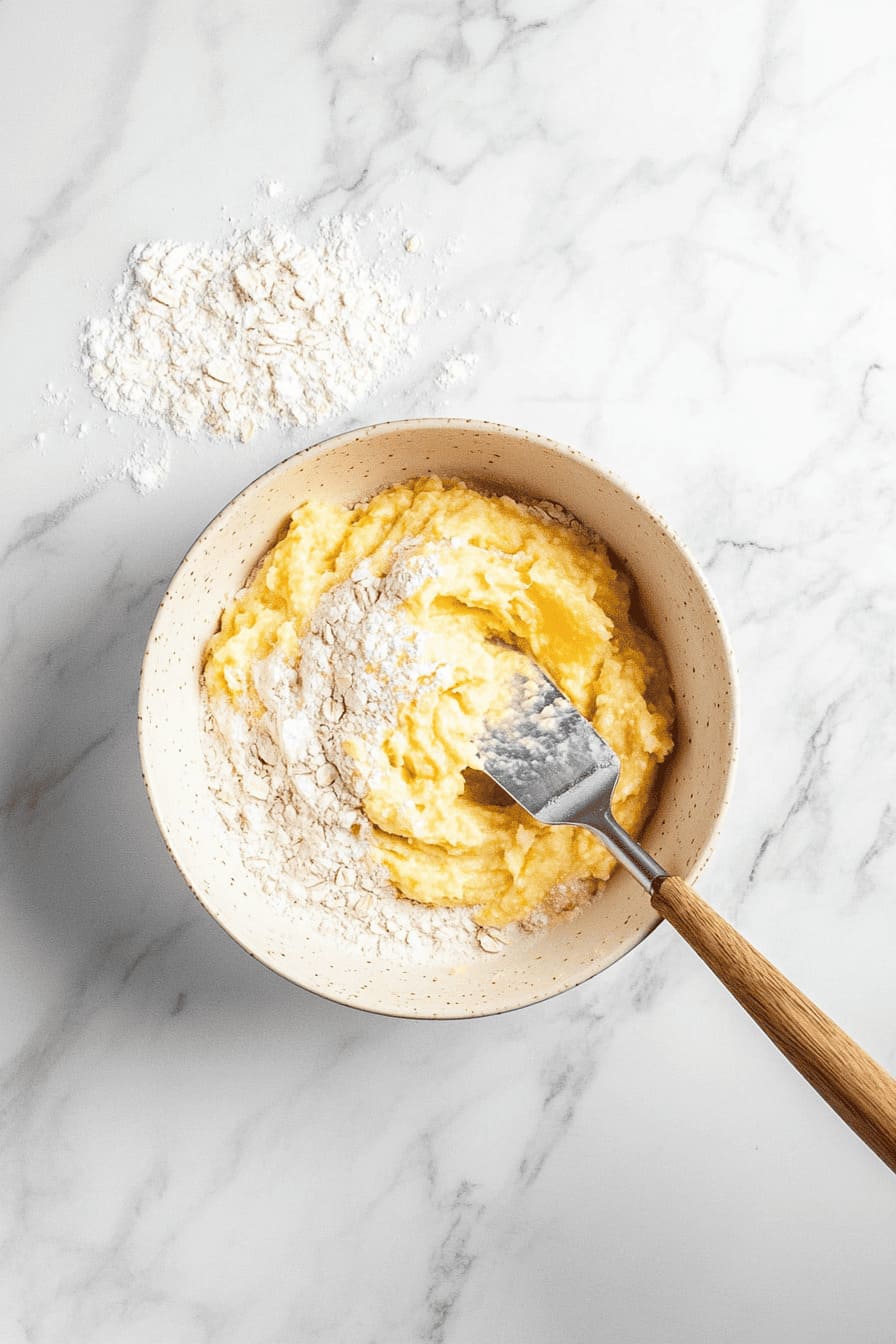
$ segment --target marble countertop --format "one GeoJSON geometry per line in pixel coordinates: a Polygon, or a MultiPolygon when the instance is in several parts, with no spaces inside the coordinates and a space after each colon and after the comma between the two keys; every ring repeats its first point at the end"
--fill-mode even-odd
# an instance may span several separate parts
{"type": "Polygon", "coordinates": [[[517,423],[578,446],[627,479],[674,524],[705,568],[728,620],[742,680],[742,749],[733,804],[702,891],[890,1070],[896,1069],[894,709],[896,461],[896,32],[887,5],[631,0],[578,4],[170,3],[100,0],[82,7],[9,0],[0,13],[4,200],[0,278],[3,365],[0,761],[0,1068],[0,1334],[15,1344],[533,1342],[892,1341],[896,1327],[896,1187],[890,1174],[821,1103],[668,928],[579,991],[502,1019],[439,1024],[380,1019],[315,999],[254,964],[195,904],[168,857],[143,792],[135,742],[136,683],[146,634],[166,583],[193,537],[242,484],[292,451],[349,425],[433,411],[517,423]],[[424,240],[417,264],[447,316],[423,322],[418,356],[353,413],[310,431],[265,432],[249,445],[169,439],[122,419],[110,426],[76,367],[80,323],[105,307],[134,241],[157,237],[212,239],[267,208],[262,182],[275,178],[304,215],[375,212],[424,240]],[[120,472],[141,442],[172,451],[166,486],[141,497],[120,472]],[[467,377],[441,388],[436,375],[453,352],[478,356],[467,377]]]}

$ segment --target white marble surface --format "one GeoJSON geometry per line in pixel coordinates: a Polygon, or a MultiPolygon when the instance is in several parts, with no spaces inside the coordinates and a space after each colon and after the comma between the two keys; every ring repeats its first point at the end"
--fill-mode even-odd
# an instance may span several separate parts
{"type": "Polygon", "coordinates": [[[704,889],[724,912],[891,1069],[896,1068],[894,627],[896,622],[896,29],[888,4],[774,1],[406,4],[141,0],[42,5],[10,0],[0,10],[3,119],[0,701],[0,965],[0,1335],[17,1344],[223,1344],[562,1341],[891,1342],[896,1334],[896,1184],[800,1080],[668,929],[582,990],[503,1019],[445,1025],[383,1020],[321,1002],[254,965],[194,903],[167,857],[142,790],[135,744],[135,701],[141,649],[164,584],[197,531],[244,482],[291,451],[350,424],[432,410],[520,423],[585,448],[637,486],[679,529],[706,568],[729,621],[742,679],[744,741],[734,802],[704,889]],[[419,359],[351,417],[309,433],[267,433],[250,446],[175,443],[169,484],[142,498],[115,474],[145,433],[123,421],[111,432],[75,368],[78,324],[103,306],[134,240],[162,235],[210,239],[259,208],[262,177],[279,177],[310,212],[390,210],[424,237],[423,276],[438,244],[464,235],[440,276],[448,319],[426,323],[419,359]],[[432,376],[453,347],[480,356],[473,378],[440,392],[432,376]],[[485,319],[478,304],[519,312],[517,327],[485,319]],[[48,380],[68,395],[60,406],[42,400],[48,380]]]}

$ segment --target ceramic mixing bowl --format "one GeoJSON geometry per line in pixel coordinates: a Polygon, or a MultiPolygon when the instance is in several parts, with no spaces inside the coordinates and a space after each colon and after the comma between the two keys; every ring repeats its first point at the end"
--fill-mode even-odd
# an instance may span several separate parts
{"type": "Polygon", "coordinates": [[[320,939],[308,941],[287,916],[257,896],[210,797],[204,760],[199,678],[204,647],[217,628],[221,611],[282,531],[290,513],[304,497],[352,504],[393,483],[424,474],[454,476],[511,494],[560,502],[601,536],[635,580],[644,620],[666,649],[677,706],[676,747],[662,774],[658,806],[641,840],[665,868],[691,881],[708,856],[728,796],[735,751],[735,685],[731,653],[716,606],[692,559],[670,530],[635,494],[577,452],[534,434],[484,422],[430,419],[387,423],[339,436],[290,458],[252,483],[217,516],[194,544],[170,584],[152,628],[143,665],[139,703],[140,748],[147,791],[167,846],[186,881],[208,912],[253,956],[297,984],[345,1004],[389,1014],[437,1018],[477,1016],[535,1003],[587,980],[638,944],[660,922],[643,890],[621,869],[577,919],[561,923],[497,956],[484,954],[462,966],[404,964],[362,957],[349,947],[320,939]]]}

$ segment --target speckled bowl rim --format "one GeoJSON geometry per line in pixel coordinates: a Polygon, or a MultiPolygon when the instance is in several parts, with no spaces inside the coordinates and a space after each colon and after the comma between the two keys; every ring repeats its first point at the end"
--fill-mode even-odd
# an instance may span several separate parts
{"type": "Polygon", "coordinates": [[[384,421],[344,432],[293,453],[253,479],[213,516],[193,541],[174,573],[161,600],[148,635],[141,666],[137,713],[137,733],[142,778],[153,814],[169,855],[200,906],[246,953],[281,979],[321,998],[355,1010],[391,1018],[426,1021],[454,1021],[499,1016],[545,1002],[591,981],[636,948],[664,921],[651,907],[651,920],[618,947],[602,964],[584,976],[576,975],[525,1001],[479,1011],[416,1013],[369,1007],[303,983],[247,945],[208,907],[193,884],[170,841],[148,772],[144,729],[147,662],[174,585],[180,573],[209,530],[226,520],[247,494],[266,481],[287,470],[297,457],[318,457],[343,446],[392,431],[420,431],[434,429],[453,429],[503,435],[524,443],[536,443],[563,458],[575,460],[634,500],[684,557],[718,627],[730,685],[727,764],[725,784],[717,812],[704,843],[687,872],[680,875],[692,884],[711,859],[732,796],[739,750],[740,696],[736,662],[727,626],[714,595],[692,552],[666,520],[616,473],[596,463],[590,456],[550,437],[497,422],[454,417],[426,417],[384,421]]]}

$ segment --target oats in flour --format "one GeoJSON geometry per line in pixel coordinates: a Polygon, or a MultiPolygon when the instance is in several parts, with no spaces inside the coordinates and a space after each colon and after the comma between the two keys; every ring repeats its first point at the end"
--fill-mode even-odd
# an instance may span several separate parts
{"type": "Polygon", "coordinates": [[[254,667],[253,679],[264,710],[253,722],[220,700],[207,701],[210,779],[220,814],[236,842],[244,865],[267,898],[314,935],[323,934],[364,954],[409,961],[455,961],[504,946],[480,931],[465,911],[420,905],[397,896],[385,869],[369,857],[372,829],[360,803],[370,780],[370,761],[349,758],[342,744],[349,737],[375,744],[383,739],[402,702],[439,673],[429,650],[401,617],[400,605],[427,577],[437,572],[438,554],[409,549],[397,554],[386,576],[378,579],[365,562],[321,598],[302,644],[298,668],[272,655],[254,667]]]}
{"type": "Polygon", "coordinates": [[[311,427],[359,402],[414,345],[412,328],[420,312],[419,299],[363,258],[356,224],[346,215],[323,222],[315,244],[308,247],[287,231],[267,226],[234,235],[222,248],[163,240],[136,245],[108,315],[87,321],[82,334],[82,362],[92,390],[108,408],[191,437],[201,430],[245,440],[272,421],[311,427]]]}

